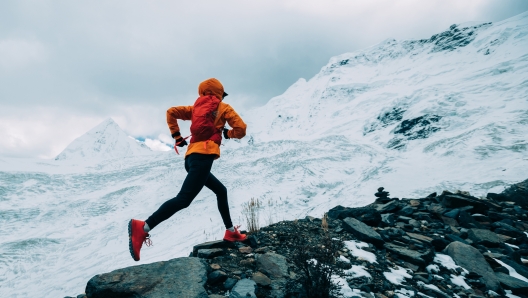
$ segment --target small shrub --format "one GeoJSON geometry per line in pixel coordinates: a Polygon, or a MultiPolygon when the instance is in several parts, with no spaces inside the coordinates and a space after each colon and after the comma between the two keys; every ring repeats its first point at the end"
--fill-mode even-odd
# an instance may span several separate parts
{"type": "Polygon", "coordinates": [[[294,249],[292,262],[300,271],[300,278],[296,281],[292,281],[287,285],[288,297],[328,298],[338,298],[343,297],[340,291],[340,287],[332,282],[332,275],[343,275],[343,271],[336,265],[336,254],[342,247],[342,242],[331,239],[328,233],[324,233],[321,243],[317,245],[308,245],[299,237],[292,243],[296,243],[293,248],[294,249]]]}

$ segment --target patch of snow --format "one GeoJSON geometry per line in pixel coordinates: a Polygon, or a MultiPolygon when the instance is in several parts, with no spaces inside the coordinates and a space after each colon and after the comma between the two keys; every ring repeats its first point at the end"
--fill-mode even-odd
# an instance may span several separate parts
{"type": "Polygon", "coordinates": [[[515,245],[507,243],[504,243],[507,245],[513,248],[519,249],[519,247],[515,245]]]}
{"type": "Polygon", "coordinates": [[[462,287],[467,290],[472,288],[465,282],[465,277],[463,276],[459,276],[451,274],[451,281],[452,283],[461,287],[462,287]]]}
{"type": "Polygon", "coordinates": [[[431,264],[427,266],[426,269],[428,273],[438,273],[440,270],[438,266],[439,265],[431,264]]]}
{"type": "Polygon", "coordinates": [[[365,260],[371,263],[377,263],[376,257],[373,253],[360,249],[363,247],[368,247],[368,244],[364,242],[353,240],[349,241],[344,241],[345,246],[349,249],[351,254],[357,258],[365,260]]]}
{"type": "Polygon", "coordinates": [[[415,295],[413,291],[403,288],[401,289],[396,289],[395,291],[395,295],[399,298],[407,298],[414,297],[415,295]]]}
{"type": "Polygon", "coordinates": [[[508,269],[509,273],[509,275],[513,277],[523,281],[528,282],[528,279],[525,277],[521,275],[512,267],[501,261],[501,260],[493,258],[496,261],[504,267],[508,269]]]}
{"type": "Polygon", "coordinates": [[[350,260],[347,258],[341,255],[340,254],[339,260],[340,260],[346,263],[350,263],[350,260]]]}
{"type": "Polygon", "coordinates": [[[505,290],[506,294],[507,297],[512,298],[520,298],[522,297],[512,294],[512,291],[510,290],[505,290]]]}
{"type": "Polygon", "coordinates": [[[362,277],[372,278],[372,277],[365,267],[360,265],[352,265],[352,268],[344,271],[345,273],[345,274],[349,275],[353,278],[357,278],[362,277]]]}
{"type": "Polygon", "coordinates": [[[398,269],[396,269],[390,268],[391,272],[385,272],[383,273],[386,279],[390,282],[396,285],[401,285],[405,278],[412,278],[412,276],[408,273],[409,269],[404,268],[397,266],[398,269]]]}
{"type": "Polygon", "coordinates": [[[437,253],[434,258],[434,262],[440,264],[444,267],[451,270],[455,270],[460,267],[463,271],[462,275],[465,275],[469,273],[466,269],[461,267],[457,265],[456,264],[452,258],[448,255],[443,254],[439,254],[437,253]]]}

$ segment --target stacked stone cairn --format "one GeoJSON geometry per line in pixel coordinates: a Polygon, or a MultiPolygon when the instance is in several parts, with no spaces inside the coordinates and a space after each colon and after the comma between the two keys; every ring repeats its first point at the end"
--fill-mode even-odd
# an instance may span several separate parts
{"type": "Polygon", "coordinates": [[[305,274],[293,262],[300,238],[303,245],[324,248],[321,244],[328,237],[343,244],[338,251],[332,252],[335,256],[335,266],[341,268],[342,278],[349,290],[344,297],[443,297],[528,297],[528,179],[509,188],[500,194],[488,194],[486,198],[476,198],[465,192],[444,192],[440,195],[434,193],[426,197],[414,199],[391,199],[383,188],[378,189],[375,202],[367,206],[356,208],[337,206],[328,211],[328,220],[310,217],[293,221],[282,221],[263,228],[249,236],[245,243],[232,243],[221,241],[206,242],[195,246],[189,257],[125,268],[94,276],[86,285],[86,293],[77,297],[199,297],[203,298],[240,297],[306,297],[299,286],[296,291],[290,290],[305,274]],[[354,273],[354,269],[361,268],[369,274],[354,273]],[[374,261],[364,257],[364,252],[376,257],[374,261]],[[359,244],[354,249],[348,241],[359,244]]]}

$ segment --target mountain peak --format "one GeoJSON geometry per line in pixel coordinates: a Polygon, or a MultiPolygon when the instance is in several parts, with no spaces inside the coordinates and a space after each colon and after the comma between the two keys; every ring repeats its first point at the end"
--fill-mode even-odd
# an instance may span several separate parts
{"type": "Polygon", "coordinates": [[[141,155],[148,154],[150,149],[127,135],[112,118],[108,118],[92,129],[80,137],[75,140],[54,159],[59,160],[95,159],[101,160],[122,157],[141,155]]]}

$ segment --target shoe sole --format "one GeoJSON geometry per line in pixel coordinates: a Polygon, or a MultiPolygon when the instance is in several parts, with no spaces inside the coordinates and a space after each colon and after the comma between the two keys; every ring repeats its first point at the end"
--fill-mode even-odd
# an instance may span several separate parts
{"type": "Polygon", "coordinates": [[[129,251],[131,255],[134,260],[135,261],[139,261],[139,258],[136,258],[134,252],[133,253],[132,236],[132,220],[130,220],[128,225],[129,243],[129,251]]]}

